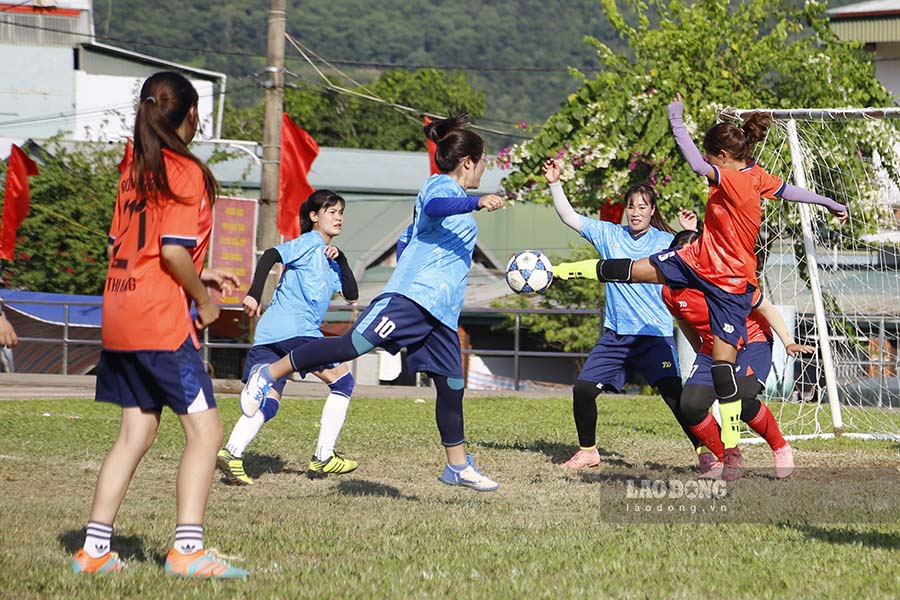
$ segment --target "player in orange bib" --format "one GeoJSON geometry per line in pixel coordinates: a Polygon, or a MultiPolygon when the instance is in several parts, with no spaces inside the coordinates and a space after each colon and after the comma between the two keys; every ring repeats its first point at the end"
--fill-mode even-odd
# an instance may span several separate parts
{"type": "Polygon", "coordinates": [[[718,123],[706,133],[704,140],[705,158],[695,146],[682,121],[684,107],[679,94],[668,107],[670,124],[678,147],[694,172],[706,178],[710,186],[704,228],[699,240],[676,251],[668,251],[635,261],[631,259],[600,260],[596,268],[598,280],[609,282],[663,283],[676,287],[689,287],[702,291],[707,304],[713,336],[711,373],[723,420],[722,439],[725,450],[725,464],[738,468],[743,462],[738,448],[741,401],[735,377],[735,364],[738,348],[746,342],[746,320],[750,312],[753,295],[758,286],[754,248],[761,224],[761,197],[823,205],[843,222],[847,219],[847,208],[833,200],[793,186],[767,173],[752,158],[752,147],[764,138],[771,118],[759,113],[751,115],[740,128],[727,123],[718,123]]]}
{"type": "Polygon", "coordinates": [[[174,545],[166,557],[165,572],[185,577],[242,578],[249,574],[204,550],[203,521],[218,449],[224,436],[210,380],[199,354],[195,327],[203,329],[217,319],[220,310],[210,299],[204,282],[226,288],[237,283],[233,276],[203,269],[212,223],[211,205],[219,188],[211,172],[187,147],[199,124],[197,91],[182,74],[160,71],[143,82],[134,130],[134,158],[121,177],[110,236],[109,268],[103,296],[101,357],[98,367],[96,399],[121,406],[120,433],[100,468],[84,545],[74,558],[72,570],[83,573],[118,572],[126,566],[110,548],[113,523],[137,466],[156,438],[163,407],[168,405],[179,417],[187,439],[177,474],[177,516],[174,545]],[[190,301],[196,305],[197,320],[190,318],[190,301]]]}

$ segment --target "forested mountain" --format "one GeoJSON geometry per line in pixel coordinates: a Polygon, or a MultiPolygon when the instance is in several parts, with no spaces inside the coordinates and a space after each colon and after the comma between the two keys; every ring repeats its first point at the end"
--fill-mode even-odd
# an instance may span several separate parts
{"type": "MultiPolygon", "coordinates": [[[[439,0],[287,0],[287,31],[308,47],[363,83],[374,81],[389,64],[409,67],[434,66],[463,69],[472,87],[486,94],[486,110],[481,122],[508,131],[521,122],[542,122],[578,84],[565,68],[572,66],[583,68],[590,75],[597,64],[592,47],[582,39],[587,34],[608,42],[611,30],[598,0],[463,0],[451,2],[439,0]]],[[[254,105],[263,95],[258,83],[264,70],[268,1],[226,0],[217,3],[206,0],[94,0],[97,39],[140,52],[228,73],[231,99],[236,106],[254,105]]],[[[313,85],[322,82],[289,44],[286,51],[288,69],[313,85]]],[[[299,80],[290,75],[288,84],[299,80]]]]}

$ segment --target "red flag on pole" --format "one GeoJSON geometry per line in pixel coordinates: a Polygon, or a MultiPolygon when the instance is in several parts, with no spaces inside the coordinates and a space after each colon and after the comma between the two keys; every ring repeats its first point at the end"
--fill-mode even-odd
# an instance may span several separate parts
{"type": "Polygon", "coordinates": [[[133,147],[130,139],[127,139],[123,157],[119,163],[117,167],[120,173],[124,173],[129,167],[132,161],[133,157],[133,147]]]}
{"type": "Polygon", "coordinates": [[[302,128],[294,123],[287,114],[283,113],[282,120],[277,227],[280,233],[287,239],[296,238],[300,232],[299,210],[302,204],[314,190],[306,178],[319,151],[319,146],[311,136],[302,128]]]}
{"type": "Polygon", "coordinates": [[[12,145],[12,150],[9,158],[2,215],[2,232],[0,232],[0,259],[13,260],[17,229],[28,213],[30,208],[30,189],[28,177],[38,175],[39,171],[35,162],[30,158],[16,145],[12,145]]]}
{"type": "MultiPolygon", "coordinates": [[[[438,174],[441,172],[437,165],[435,160],[436,146],[435,142],[431,141],[430,139],[426,138],[426,143],[429,156],[430,166],[430,175],[438,174]]],[[[425,126],[429,125],[432,121],[428,116],[424,117],[424,122],[425,126]]]]}

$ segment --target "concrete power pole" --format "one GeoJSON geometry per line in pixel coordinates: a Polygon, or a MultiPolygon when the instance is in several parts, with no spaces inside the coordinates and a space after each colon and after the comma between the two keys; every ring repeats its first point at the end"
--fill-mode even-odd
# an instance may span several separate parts
{"type": "MultiPolygon", "coordinates": [[[[263,146],[263,154],[257,240],[257,249],[260,253],[277,244],[278,240],[277,221],[281,128],[284,96],[284,69],[286,10],[286,0],[270,0],[268,24],[267,57],[263,146]]],[[[274,275],[270,275],[263,297],[263,302],[269,302],[275,283],[274,275]]]]}

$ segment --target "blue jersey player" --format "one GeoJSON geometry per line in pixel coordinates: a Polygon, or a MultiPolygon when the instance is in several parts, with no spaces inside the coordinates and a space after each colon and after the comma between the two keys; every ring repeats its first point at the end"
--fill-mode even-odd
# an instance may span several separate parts
{"type": "MultiPolygon", "coordinates": [[[[627,371],[634,370],[641,374],[649,384],[657,388],[696,448],[702,446],[687,427],[678,407],[682,386],[678,368],[672,317],[662,300],[661,286],[653,284],[626,284],[608,283],[606,287],[606,301],[604,317],[604,331],[592,350],[576,380],[573,391],[573,411],[580,448],[562,467],[572,469],[580,469],[599,465],[600,459],[596,444],[597,396],[604,391],[615,393],[623,390],[627,371]]],[[[576,213],[566,197],[560,182],[560,168],[556,161],[549,160],[543,165],[555,208],[561,220],[593,244],[602,258],[639,258],[667,249],[673,238],[673,232],[658,213],[656,193],[648,185],[638,185],[628,190],[625,196],[627,225],[620,225],[589,218],[576,213]]],[[[597,260],[577,262],[554,265],[554,278],[592,277],[597,260]]],[[[680,216],[684,228],[696,228],[696,214],[683,210],[680,216]]]]}
{"type": "Polygon", "coordinates": [[[406,347],[409,370],[428,373],[436,387],[436,419],[447,462],[440,476],[442,482],[481,491],[493,491],[500,485],[485,476],[474,466],[471,455],[466,455],[462,403],[464,388],[458,323],[475,245],[477,226],[471,212],[484,208],[492,212],[502,206],[502,198],[492,194],[480,197],[466,196],[466,190],[479,187],[485,164],[483,140],[466,128],[467,120],[463,115],[430,123],[425,129],[426,136],[436,144],[436,161],[441,173],[430,177],[420,190],[416,200],[411,233],[393,274],[381,294],[376,297],[345,336],[314,341],[276,362],[253,369],[241,395],[241,405],[245,415],[255,414],[274,381],[294,371],[304,371],[316,364],[347,361],[379,347],[394,353],[406,347]]]}
{"type": "MultiPolygon", "coordinates": [[[[322,337],[320,326],[335,293],[341,293],[347,302],[354,303],[358,298],[358,286],[344,254],[330,244],[342,229],[345,200],[331,190],[317,190],[301,206],[301,236],[269,249],[260,258],[251,287],[243,301],[245,312],[251,316],[259,316],[261,294],[270,269],[277,263],[284,264],[284,271],[268,308],[262,315],[254,333],[254,344],[245,360],[244,381],[254,366],[272,362],[322,337]]],[[[300,370],[303,374],[311,372],[328,385],[330,392],[323,408],[318,444],[309,465],[310,472],[317,474],[336,474],[349,473],[357,468],[357,462],[343,457],[334,451],[337,438],[343,426],[354,386],[354,379],[346,365],[337,363],[315,364],[300,370]]],[[[245,472],[242,453],[258,433],[263,424],[274,417],[278,410],[287,377],[282,377],[273,383],[257,412],[250,416],[240,416],[226,444],[218,453],[217,463],[229,484],[250,485],[254,482],[245,472]]]]}

